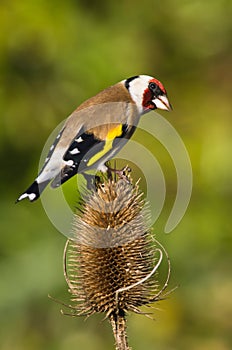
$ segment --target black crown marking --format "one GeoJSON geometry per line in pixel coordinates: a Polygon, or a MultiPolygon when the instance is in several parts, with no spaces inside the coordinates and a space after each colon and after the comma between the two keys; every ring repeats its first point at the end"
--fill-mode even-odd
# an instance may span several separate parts
{"type": "Polygon", "coordinates": [[[130,82],[139,77],[138,75],[136,76],[135,76],[128,78],[125,82],[125,86],[128,90],[129,89],[130,83],[130,82]]]}

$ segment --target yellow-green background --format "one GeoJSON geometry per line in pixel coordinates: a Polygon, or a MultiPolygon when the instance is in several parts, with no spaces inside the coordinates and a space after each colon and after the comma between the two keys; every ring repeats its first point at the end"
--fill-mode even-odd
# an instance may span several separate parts
{"type": "MultiPolygon", "coordinates": [[[[167,247],[172,263],[172,275],[170,287],[180,286],[168,299],[157,306],[163,310],[155,311],[155,322],[140,315],[129,315],[128,320],[128,330],[132,349],[186,350],[231,350],[232,343],[231,214],[231,186],[232,68],[232,2],[225,0],[177,0],[89,1],[1,0],[0,5],[0,134],[1,178],[0,187],[0,346],[2,350],[50,350],[83,349],[94,350],[113,349],[113,340],[108,322],[101,323],[102,317],[93,317],[87,321],[61,316],[59,312],[60,306],[47,298],[48,293],[64,301],[68,300],[67,288],[62,273],[62,254],[65,238],[52,226],[40,202],[14,204],[15,199],[30,183],[37,172],[38,162],[43,145],[52,130],[61,121],[81,102],[105,87],[132,75],[143,74],[153,75],[164,82],[175,110],[171,114],[162,113],[172,124],[180,134],[189,152],[193,168],[194,182],[192,198],[186,215],[175,231],[168,235],[163,233],[163,228],[175,196],[175,173],[172,162],[166,160],[165,152],[161,153],[160,160],[167,182],[167,198],[163,212],[155,227],[156,237],[167,247]]],[[[159,148],[154,143],[154,155],[159,148]]]]}

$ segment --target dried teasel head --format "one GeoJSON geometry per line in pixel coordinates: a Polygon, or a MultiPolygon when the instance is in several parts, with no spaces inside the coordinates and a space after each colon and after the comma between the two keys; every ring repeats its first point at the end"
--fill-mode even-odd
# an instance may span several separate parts
{"type": "Polygon", "coordinates": [[[159,299],[167,284],[158,292],[157,269],[161,262],[163,254],[158,247],[149,227],[149,210],[143,199],[143,195],[140,191],[138,184],[134,185],[129,181],[122,179],[114,180],[106,178],[102,183],[98,185],[96,190],[87,195],[74,218],[72,238],[67,241],[64,253],[64,271],[72,301],[71,314],[75,316],[84,315],[88,316],[95,313],[105,313],[106,317],[114,315],[123,315],[128,311],[141,313],[139,307],[143,305],[147,305],[159,299]]]}

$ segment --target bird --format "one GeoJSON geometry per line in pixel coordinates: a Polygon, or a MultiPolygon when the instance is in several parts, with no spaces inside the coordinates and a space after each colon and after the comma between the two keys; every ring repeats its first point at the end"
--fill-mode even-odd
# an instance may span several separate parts
{"type": "Polygon", "coordinates": [[[137,75],[121,81],[103,90],[80,104],[66,120],[63,126],[51,146],[46,159],[42,168],[38,175],[30,187],[17,198],[16,203],[26,198],[32,202],[38,199],[45,188],[51,181],[51,188],[58,187],[75,175],[80,173],[85,174],[89,170],[93,169],[104,172],[108,170],[107,162],[114,157],[116,153],[120,150],[131,137],[136,129],[141,116],[152,110],[158,109],[169,111],[173,108],[169,102],[166,90],[161,82],[152,76],[146,75],[137,75]]]}

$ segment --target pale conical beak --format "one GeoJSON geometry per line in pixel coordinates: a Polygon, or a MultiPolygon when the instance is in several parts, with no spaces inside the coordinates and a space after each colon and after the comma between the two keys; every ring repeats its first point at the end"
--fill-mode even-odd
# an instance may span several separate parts
{"type": "Polygon", "coordinates": [[[156,105],[157,109],[165,110],[167,111],[171,111],[172,109],[172,107],[168,100],[167,96],[165,95],[161,95],[152,100],[152,102],[156,105]]]}

